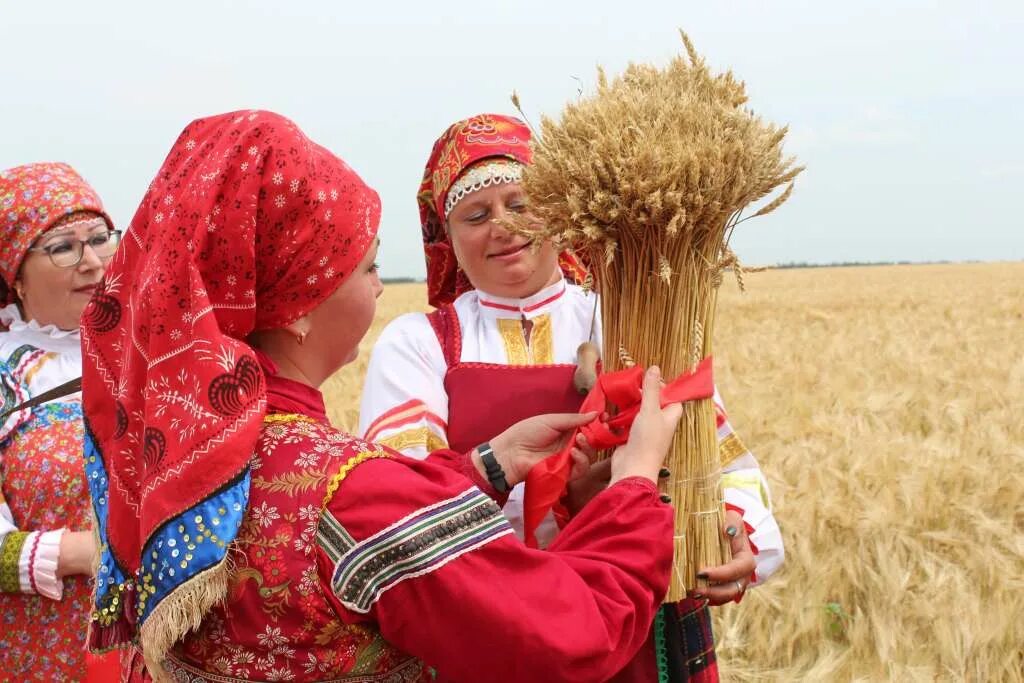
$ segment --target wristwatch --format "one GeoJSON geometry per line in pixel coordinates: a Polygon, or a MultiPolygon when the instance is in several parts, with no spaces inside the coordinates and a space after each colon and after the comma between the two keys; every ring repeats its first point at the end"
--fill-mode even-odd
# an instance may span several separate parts
{"type": "Polygon", "coordinates": [[[498,462],[489,443],[485,442],[477,447],[489,481],[496,490],[501,493],[505,493],[509,491],[511,487],[509,485],[502,467],[498,462]]]}

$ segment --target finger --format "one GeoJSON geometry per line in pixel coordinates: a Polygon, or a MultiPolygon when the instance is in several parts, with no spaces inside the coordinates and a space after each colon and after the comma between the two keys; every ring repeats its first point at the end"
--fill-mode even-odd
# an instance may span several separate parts
{"type": "Polygon", "coordinates": [[[699,599],[702,598],[707,599],[709,604],[713,606],[718,606],[733,601],[745,592],[740,590],[740,586],[746,587],[747,581],[741,580],[738,586],[735,580],[726,584],[705,587],[692,592],[691,596],[699,599]]]}
{"type": "Polygon", "coordinates": [[[574,480],[585,476],[591,467],[590,460],[586,453],[574,447],[570,452],[571,458],[570,480],[574,480]]]}
{"type": "Polygon", "coordinates": [[[596,459],[597,454],[597,450],[591,447],[585,436],[582,433],[577,435],[576,440],[577,447],[589,456],[587,457],[592,461],[596,459]]]}
{"type": "Polygon", "coordinates": [[[656,365],[652,365],[646,372],[643,379],[642,390],[641,410],[649,410],[660,408],[661,376],[660,369],[656,365]]]}
{"type": "Polygon", "coordinates": [[[702,568],[698,574],[699,578],[706,579],[713,583],[722,584],[732,581],[740,580],[747,581],[755,569],[756,563],[748,542],[734,549],[734,557],[728,562],[718,566],[702,568]]]}
{"type": "Polygon", "coordinates": [[[606,458],[606,459],[591,463],[589,467],[589,472],[591,477],[599,481],[607,482],[611,476],[612,462],[611,458],[606,458]]]}
{"type": "Polygon", "coordinates": [[[587,424],[593,421],[597,416],[597,412],[581,413],[555,413],[544,415],[545,424],[550,428],[559,431],[567,431],[587,424]]]}

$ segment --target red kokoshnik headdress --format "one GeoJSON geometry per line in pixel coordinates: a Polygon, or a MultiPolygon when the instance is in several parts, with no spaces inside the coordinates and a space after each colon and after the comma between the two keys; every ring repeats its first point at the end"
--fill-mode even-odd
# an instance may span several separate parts
{"type": "MultiPolygon", "coordinates": [[[[456,297],[474,288],[459,267],[445,225],[447,217],[445,207],[449,192],[459,179],[473,166],[486,159],[506,159],[525,166],[531,164],[530,129],[517,118],[496,114],[481,114],[452,124],[433,145],[417,196],[427,270],[428,300],[432,306],[439,307],[452,302],[456,297]]],[[[582,264],[569,252],[563,252],[559,258],[559,264],[565,275],[574,282],[582,283],[586,273],[582,264]]]]}

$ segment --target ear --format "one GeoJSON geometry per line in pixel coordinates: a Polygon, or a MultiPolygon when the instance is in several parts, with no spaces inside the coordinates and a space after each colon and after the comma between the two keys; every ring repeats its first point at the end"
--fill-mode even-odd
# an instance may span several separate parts
{"type": "Polygon", "coordinates": [[[13,289],[16,296],[19,301],[24,301],[24,286],[22,281],[20,277],[14,281],[13,285],[13,289]]]}

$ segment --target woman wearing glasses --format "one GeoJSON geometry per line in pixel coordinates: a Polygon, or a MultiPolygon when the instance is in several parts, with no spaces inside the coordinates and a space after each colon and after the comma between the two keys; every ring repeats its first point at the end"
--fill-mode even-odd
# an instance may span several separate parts
{"type": "Polygon", "coordinates": [[[14,680],[71,681],[116,679],[116,659],[86,655],[85,643],[91,593],[89,581],[97,548],[90,527],[89,499],[82,461],[83,424],[80,393],[11,411],[26,402],[81,376],[82,362],[78,321],[120,239],[95,192],[68,164],[36,163],[0,171],[0,382],[0,621],[0,674],[14,680]]]}

